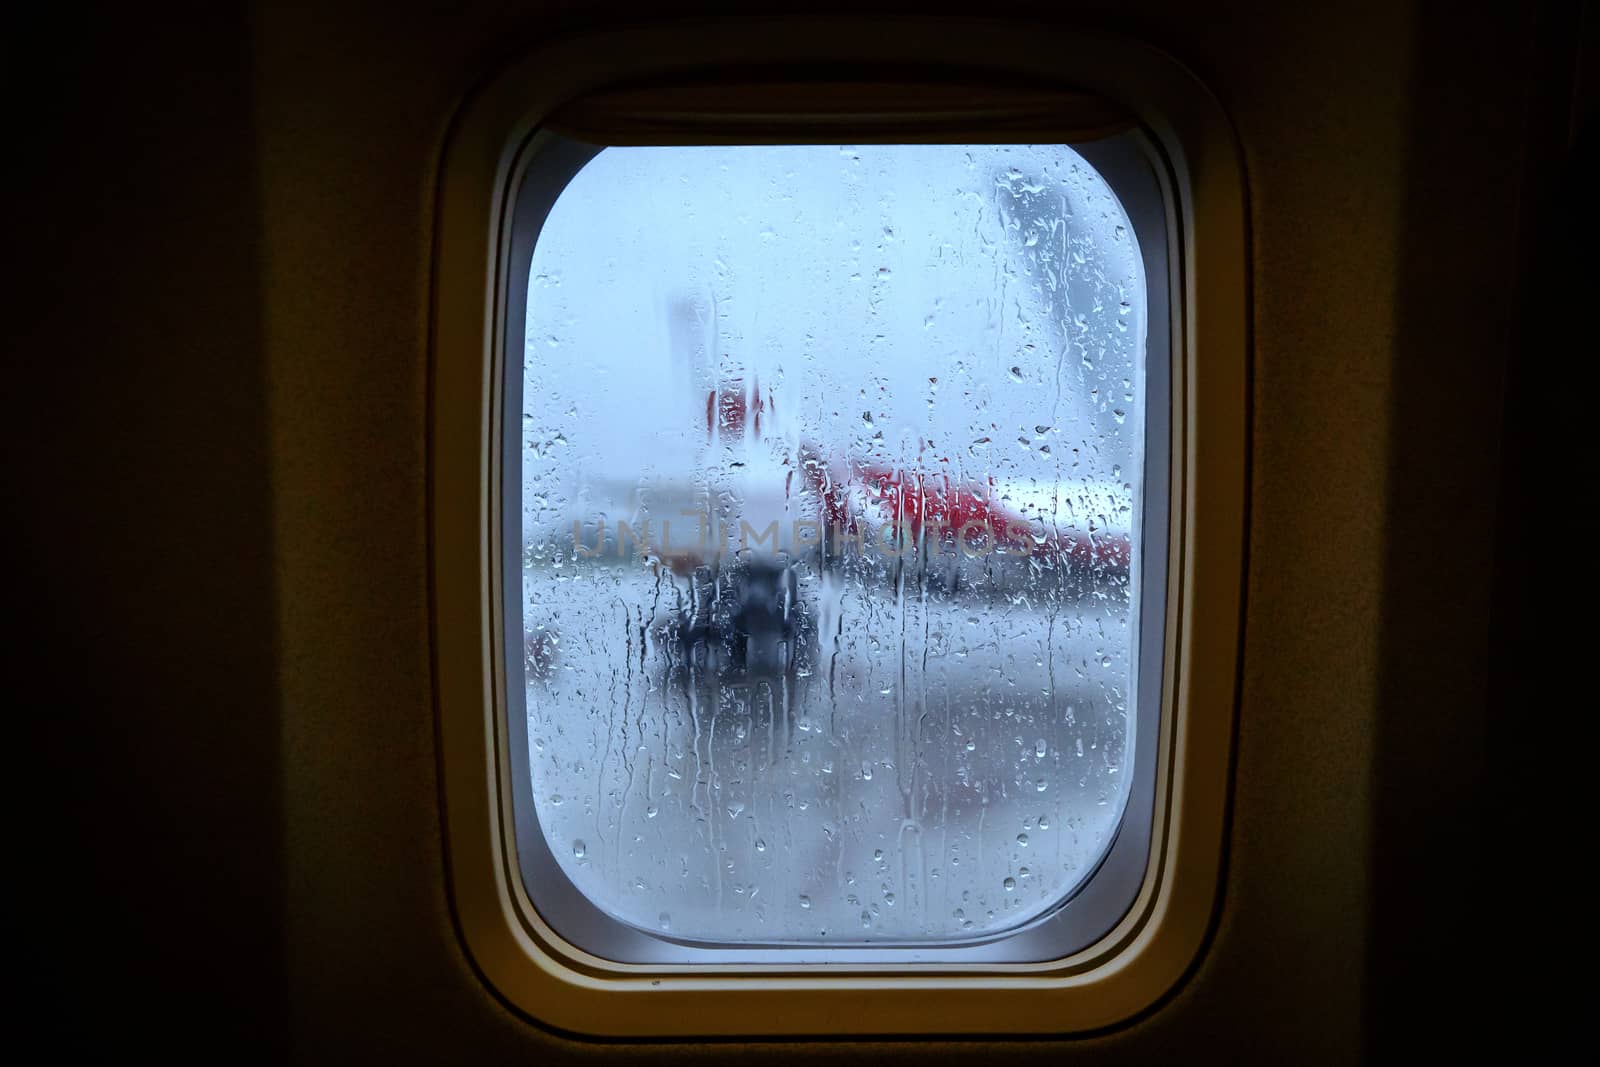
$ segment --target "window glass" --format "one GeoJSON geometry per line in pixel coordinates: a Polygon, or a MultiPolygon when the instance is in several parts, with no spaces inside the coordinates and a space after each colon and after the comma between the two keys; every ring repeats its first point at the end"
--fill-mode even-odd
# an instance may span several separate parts
{"type": "Polygon", "coordinates": [[[536,240],[528,282],[522,420],[522,622],[532,800],[539,825],[564,873],[598,907],[619,921],[680,940],[738,944],[960,943],[1013,929],[1061,904],[1090,876],[1114,838],[1128,793],[1136,701],[1146,285],[1132,224],[1104,179],[1068,146],[885,146],[609,148],[592,158],[558,197],[536,240]]]}

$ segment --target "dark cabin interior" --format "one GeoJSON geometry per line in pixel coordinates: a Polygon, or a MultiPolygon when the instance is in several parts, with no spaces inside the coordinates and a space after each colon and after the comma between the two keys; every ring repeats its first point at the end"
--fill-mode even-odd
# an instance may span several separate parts
{"type": "Polygon", "coordinates": [[[952,4],[524,4],[44,6],[14,12],[7,45],[8,441],[4,458],[11,716],[24,730],[13,757],[8,887],[13,1024],[40,1055],[296,1062],[968,1062],[1015,1056],[1086,1063],[1387,1061],[1415,1057],[1549,1058],[1578,1051],[1592,910],[1586,881],[1592,717],[1576,674],[1590,612],[1553,594],[1588,587],[1586,484],[1567,433],[1586,422],[1595,209],[1593,4],[1017,3],[985,16],[1114,32],[1171,54],[1214,92],[1238,137],[1248,213],[1248,501],[1243,623],[1222,883],[1205,946],[1175,989],[1123,1026],[1072,1035],[602,1041],[545,1027],[489,989],[457,936],[442,828],[429,546],[430,289],[439,162],[455,113],[485,79],[540,42],[596,26],[770,13],[971,15],[952,4]]]}

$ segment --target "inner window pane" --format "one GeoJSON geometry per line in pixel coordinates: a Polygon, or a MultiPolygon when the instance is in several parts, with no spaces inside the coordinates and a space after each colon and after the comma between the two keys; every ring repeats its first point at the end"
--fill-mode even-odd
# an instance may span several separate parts
{"type": "Polygon", "coordinates": [[[740,944],[956,943],[1013,929],[1061,904],[1092,872],[1114,837],[1132,778],[1147,290],[1132,225],[1109,185],[1068,146],[619,147],[601,151],[561,193],[538,237],[528,281],[522,425],[523,633],[531,778],[538,821],[562,869],[593,903],[616,919],[675,939],[740,944]]]}

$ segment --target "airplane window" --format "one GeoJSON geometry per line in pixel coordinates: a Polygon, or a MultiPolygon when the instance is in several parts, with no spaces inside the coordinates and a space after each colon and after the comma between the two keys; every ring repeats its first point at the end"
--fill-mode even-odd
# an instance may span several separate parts
{"type": "Polygon", "coordinates": [[[534,243],[527,283],[520,409],[521,613],[528,791],[539,832],[563,874],[600,912],[629,927],[689,944],[834,946],[964,944],[1018,929],[1061,906],[1090,879],[1116,838],[1130,792],[1139,688],[1145,451],[1147,294],[1144,261],[1125,207],[1086,156],[1062,145],[610,147],[593,154],[554,200],[534,243]]]}

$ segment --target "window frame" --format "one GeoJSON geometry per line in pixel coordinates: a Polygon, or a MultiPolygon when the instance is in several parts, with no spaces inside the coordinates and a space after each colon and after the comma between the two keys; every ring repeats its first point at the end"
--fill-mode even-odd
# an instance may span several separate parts
{"type": "Polygon", "coordinates": [[[807,18],[700,22],[600,33],[546,44],[467,104],[447,145],[442,166],[434,282],[430,465],[434,634],[445,824],[453,907],[466,949],[492,987],[519,1009],[559,1029],[609,1036],[1011,1032],[1059,1033],[1114,1025],[1150,1005],[1179,979],[1203,944],[1217,902],[1231,750],[1244,535],[1245,291],[1243,187],[1231,134],[1217,104],[1172,60],[1128,41],[1031,26],[1032,51],[1017,55],[1017,25],[977,20],[807,18]],[[749,81],[752,66],[914,64],[952,77],[1060,79],[1133,110],[1169,184],[1166,223],[1171,344],[1168,502],[1158,731],[1139,730],[1136,745],[1153,744],[1154,760],[1134,758],[1152,774],[1149,842],[1134,903],[1097,938],[1041,961],[974,957],[918,963],[915,948],[824,949],[822,961],[747,962],[742,949],[709,950],[702,962],[615,962],[577,946],[546,923],[521,890],[512,788],[516,744],[507,726],[508,650],[499,637],[520,639],[520,612],[509,617],[501,547],[520,544],[520,516],[500,498],[507,463],[520,472],[520,455],[501,412],[508,367],[522,374],[521,348],[505,352],[508,292],[526,298],[513,269],[517,186],[542,122],[572,99],[641,77],[682,75],[749,81]],[[695,1010],[696,999],[715,995],[718,1011],[695,1010]],[[739,71],[720,66],[729,53],[744,57],[739,71]],[[961,1009],[980,994],[983,1012],[961,1009]]]}
{"type": "MultiPolygon", "coordinates": [[[[1127,801],[1111,839],[1089,873],[1057,903],[1015,927],[973,939],[886,941],[877,945],[784,943],[717,944],[635,928],[611,916],[573,884],[552,853],[534,808],[526,714],[522,616],[523,574],[515,567],[497,566],[502,602],[497,629],[502,651],[507,814],[520,879],[510,886],[513,903],[523,916],[534,911],[564,942],[601,958],[624,964],[703,966],[712,963],[781,971],[820,963],[841,969],[856,965],[948,965],[1045,961],[1065,958],[1103,936],[1131,906],[1146,871],[1151,836],[1165,647],[1167,518],[1170,500],[1170,280],[1168,216],[1171,197],[1148,139],[1137,128],[1114,133],[1096,129],[1096,140],[1066,145],[1095,167],[1129,216],[1147,276],[1146,321],[1151,342],[1146,374],[1140,535],[1152,534],[1141,544],[1134,742],[1127,801]]],[[[527,280],[543,223],[560,195],[591,159],[607,147],[541,131],[535,133],[512,169],[498,399],[501,452],[494,491],[500,516],[499,545],[521,547],[521,420],[525,358],[512,357],[526,331],[527,280]]],[[[680,137],[679,130],[653,131],[658,142],[680,137]]],[[[517,558],[502,548],[494,552],[495,559],[517,558]]],[[[857,137],[856,144],[891,143],[857,137]]]]}

